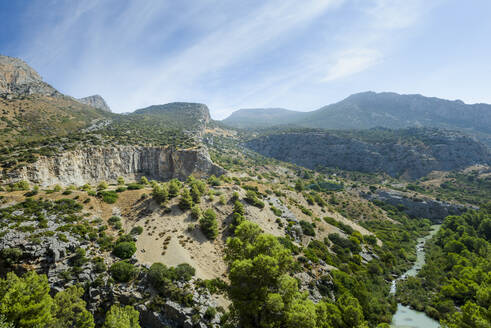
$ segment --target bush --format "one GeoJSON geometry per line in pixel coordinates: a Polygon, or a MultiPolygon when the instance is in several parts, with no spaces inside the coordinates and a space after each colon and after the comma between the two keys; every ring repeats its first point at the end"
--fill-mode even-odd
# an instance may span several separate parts
{"type": "Polygon", "coordinates": [[[122,259],[127,259],[131,257],[136,251],[136,246],[134,242],[120,242],[114,247],[113,254],[118,257],[122,259]]]}
{"type": "Polygon", "coordinates": [[[140,184],[144,185],[148,185],[149,183],[148,179],[144,176],[142,176],[140,180],[140,184]]]}
{"type": "Polygon", "coordinates": [[[199,206],[198,205],[194,205],[191,210],[191,217],[196,220],[199,220],[201,216],[201,210],[199,206]]]}
{"type": "Polygon", "coordinates": [[[306,235],[311,236],[315,236],[315,232],[313,224],[309,222],[302,220],[300,222],[301,229],[302,227],[302,232],[306,235]]]}
{"type": "Polygon", "coordinates": [[[181,210],[184,211],[188,210],[189,209],[193,206],[193,200],[190,193],[189,189],[184,189],[183,191],[178,205],[181,210]]]}
{"type": "Polygon", "coordinates": [[[138,235],[142,234],[143,230],[143,227],[139,226],[135,226],[135,228],[134,226],[130,232],[131,235],[138,235]]]}
{"type": "Polygon", "coordinates": [[[208,320],[212,320],[216,315],[216,309],[212,307],[208,307],[204,314],[204,318],[208,320]]]}
{"type": "Polygon", "coordinates": [[[121,261],[116,263],[115,263],[110,267],[110,271],[111,275],[116,281],[121,282],[128,282],[135,277],[137,273],[137,269],[131,264],[125,261],[121,261]]]}
{"type": "Polygon", "coordinates": [[[250,204],[257,207],[262,209],[265,206],[263,202],[257,198],[257,194],[256,192],[252,190],[248,190],[246,194],[245,200],[250,204]]]}
{"type": "Polygon", "coordinates": [[[199,224],[200,222],[200,227],[204,235],[210,239],[215,239],[218,234],[218,226],[215,213],[212,209],[208,209],[203,213],[203,217],[200,219],[199,224]]]}
{"type": "Polygon", "coordinates": [[[214,175],[213,175],[209,177],[208,182],[211,186],[220,186],[220,184],[221,184],[219,179],[214,175]]]}
{"type": "Polygon", "coordinates": [[[127,189],[130,190],[138,190],[143,188],[143,185],[136,183],[131,183],[127,184],[127,189]]]}
{"type": "Polygon", "coordinates": [[[177,266],[174,270],[175,272],[175,276],[177,280],[185,281],[189,281],[194,276],[196,271],[192,266],[187,263],[183,263],[178,265],[177,266]]]}
{"type": "Polygon", "coordinates": [[[3,260],[9,265],[16,263],[22,257],[23,253],[22,249],[16,248],[4,248],[1,253],[2,255],[3,260]]]}
{"type": "Polygon", "coordinates": [[[160,185],[158,184],[153,187],[152,196],[155,201],[160,204],[164,204],[166,203],[169,197],[169,193],[168,189],[166,185],[160,185]]]}
{"type": "Polygon", "coordinates": [[[168,187],[169,193],[169,197],[172,198],[176,197],[179,193],[181,187],[181,183],[176,179],[172,179],[169,183],[169,189],[168,187]]]}
{"type": "Polygon", "coordinates": [[[99,190],[104,190],[108,188],[108,184],[104,181],[100,182],[97,188],[99,190]]]}
{"type": "Polygon", "coordinates": [[[113,204],[117,201],[118,197],[118,195],[116,191],[99,191],[97,194],[104,202],[109,204],[113,204]]]}
{"type": "Polygon", "coordinates": [[[121,176],[120,175],[117,179],[117,184],[120,185],[124,185],[125,183],[125,181],[123,177],[121,176]]]}

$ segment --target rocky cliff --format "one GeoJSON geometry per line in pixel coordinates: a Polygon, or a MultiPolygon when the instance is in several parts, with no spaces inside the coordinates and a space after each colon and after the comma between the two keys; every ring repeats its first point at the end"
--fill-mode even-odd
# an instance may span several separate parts
{"type": "MultiPolygon", "coordinates": [[[[372,201],[377,200],[400,208],[404,212],[413,217],[428,218],[434,222],[441,223],[446,216],[451,215],[460,215],[468,209],[462,205],[449,203],[435,200],[427,197],[414,197],[409,194],[392,190],[379,190],[374,193],[363,193],[361,196],[372,201]]],[[[475,206],[473,209],[477,209],[475,206]]]]}
{"type": "Polygon", "coordinates": [[[11,99],[15,97],[36,94],[47,96],[61,95],[58,91],[43,81],[40,75],[23,61],[17,58],[0,55],[0,97],[11,99]]]}
{"type": "Polygon", "coordinates": [[[424,131],[416,133],[412,136],[404,136],[409,142],[403,142],[392,135],[388,140],[378,137],[369,141],[352,136],[345,136],[322,132],[288,133],[270,135],[257,138],[246,143],[247,147],[263,155],[271,157],[313,169],[319,167],[335,167],[346,170],[358,171],[370,173],[383,172],[395,177],[404,177],[412,179],[420,178],[435,170],[444,171],[462,169],[471,165],[480,163],[489,165],[491,161],[489,149],[473,139],[465,136],[443,132],[435,132],[424,131]]]}
{"type": "Polygon", "coordinates": [[[107,112],[111,112],[110,108],[105,101],[100,95],[94,95],[92,96],[76,99],[80,103],[88,105],[97,109],[100,109],[107,112]]]}
{"type": "Polygon", "coordinates": [[[220,167],[214,164],[210,159],[208,153],[205,148],[182,150],[177,150],[167,147],[121,146],[114,147],[95,147],[85,148],[63,153],[52,157],[40,157],[35,163],[9,174],[7,181],[27,180],[42,186],[46,186],[58,184],[63,185],[82,185],[86,183],[96,183],[103,180],[110,182],[114,181],[120,176],[130,180],[145,176],[150,179],[163,180],[174,178],[184,179],[190,175],[203,176],[220,175],[225,171],[220,167]]]}

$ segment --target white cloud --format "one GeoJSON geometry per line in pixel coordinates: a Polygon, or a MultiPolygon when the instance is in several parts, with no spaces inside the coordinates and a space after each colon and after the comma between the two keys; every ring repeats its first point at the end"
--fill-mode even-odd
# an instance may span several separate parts
{"type": "Polygon", "coordinates": [[[363,71],[371,67],[380,61],[382,56],[381,53],[375,50],[365,49],[361,49],[359,50],[350,50],[337,55],[337,58],[334,64],[329,67],[326,76],[321,80],[324,82],[331,82],[338,79],[344,78],[363,71]]]}
{"type": "MultiPolygon", "coordinates": [[[[103,95],[115,111],[128,111],[153,104],[174,101],[196,101],[208,103],[211,109],[218,108],[221,116],[237,107],[272,106],[277,99],[294,99],[297,86],[330,82],[360,73],[380,63],[390,52],[388,37],[396,30],[412,26],[421,16],[421,0],[315,0],[311,1],[283,0],[236,2],[213,0],[182,2],[151,0],[65,2],[53,1],[47,7],[42,0],[34,7],[29,15],[50,16],[50,24],[38,26],[25,41],[24,58],[64,92],[79,97],[97,93],[103,95]],[[346,8],[350,8],[348,19],[338,26],[326,24],[346,8]],[[261,62],[275,55],[281,63],[265,64],[261,62]],[[352,10],[353,4],[361,10],[352,10]],[[325,35],[325,43],[319,35],[325,35]],[[293,41],[299,45],[289,45],[293,41]]],[[[327,102],[319,97],[318,102],[327,102]]]]}

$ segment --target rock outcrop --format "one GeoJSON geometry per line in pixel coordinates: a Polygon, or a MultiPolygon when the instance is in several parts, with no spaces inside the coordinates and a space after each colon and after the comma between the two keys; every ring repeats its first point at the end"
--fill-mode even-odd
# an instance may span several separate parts
{"type": "Polygon", "coordinates": [[[86,97],[77,99],[75,99],[79,102],[90,106],[107,112],[111,112],[110,108],[105,101],[102,96],[98,95],[94,95],[86,97]]]}
{"type": "Polygon", "coordinates": [[[39,74],[22,60],[17,58],[5,56],[0,56],[0,97],[9,99],[21,96],[36,94],[47,96],[54,96],[61,95],[59,92],[48,84],[44,82],[39,74]]]}
{"type": "Polygon", "coordinates": [[[224,173],[223,169],[212,162],[205,148],[182,150],[177,150],[167,147],[121,146],[113,147],[95,147],[83,148],[67,152],[51,157],[41,157],[34,163],[17,171],[10,173],[6,180],[11,182],[21,180],[27,180],[42,186],[46,186],[58,184],[63,185],[82,185],[86,183],[96,183],[103,180],[110,182],[115,181],[120,175],[126,179],[136,179],[145,175],[148,179],[165,180],[173,178],[184,179],[190,175],[201,176],[220,175],[224,173]]]}
{"type": "Polygon", "coordinates": [[[374,193],[363,193],[362,197],[371,200],[377,200],[397,207],[410,216],[415,217],[428,218],[434,222],[441,223],[446,216],[453,215],[460,215],[469,209],[465,206],[436,200],[426,197],[420,197],[422,196],[415,197],[402,192],[391,190],[378,190],[374,193]]]}
{"type": "Polygon", "coordinates": [[[445,171],[462,169],[475,164],[491,164],[491,158],[489,149],[472,138],[447,132],[438,131],[423,133],[413,138],[414,142],[404,143],[397,139],[388,141],[384,140],[368,142],[358,138],[323,132],[288,133],[269,135],[254,139],[246,143],[247,147],[265,156],[292,163],[312,169],[319,167],[332,167],[346,170],[370,173],[384,172],[392,176],[416,179],[425,176],[433,171],[445,171]]]}

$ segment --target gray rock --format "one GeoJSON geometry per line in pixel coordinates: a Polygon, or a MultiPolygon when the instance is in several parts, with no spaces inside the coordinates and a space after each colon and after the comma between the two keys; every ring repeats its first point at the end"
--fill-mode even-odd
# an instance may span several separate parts
{"type": "Polygon", "coordinates": [[[100,95],[92,95],[94,96],[90,96],[82,98],[76,99],[79,102],[88,105],[97,109],[100,109],[107,112],[111,112],[110,108],[105,101],[100,95]]]}
{"type": "Polygon", "coordinates": [[[163,180],[174,178],[185,179],[191,174],[204,177],[212,175],[218,176],[224,173],[224,169],[213,163],[210,158],[206,148],[183,150],[176,150],[171,148],[161,147],[126,146],[116,146],[112,147],[93,147],[66,152],[54,157],[40,157],[38,161],[17,171],[10,173],[9,182],[13,182],[21,180],[27,180],[43,186],[48,186],[57,184],[64,185],[82,185],[86,183],[96,183],[102,180],[114,182],[120,175],[129,180],[144,176],[150,179],[163,180]]]}

